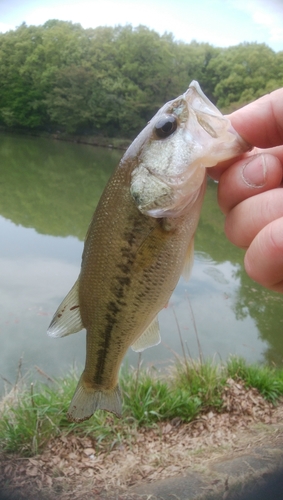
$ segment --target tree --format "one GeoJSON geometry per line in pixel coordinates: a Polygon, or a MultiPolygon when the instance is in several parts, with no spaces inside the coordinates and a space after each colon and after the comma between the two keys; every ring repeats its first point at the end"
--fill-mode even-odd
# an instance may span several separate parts
{"type": "Polygon", "coordinates": [[[269,81],[269,88],[273,90],[283,84],[282,78],[279,76],[276,53],[265,44],[249,43],[244,43],[237,46],[226,49],[222,49],[215,58],[211,59],[208,68],[214,88],[214,94],[217,100],[217,105],[222,108],[227,109],[231,106],[238,107],[257,98],[266,93],[266,86],[269,81]]]}
{"type": "Polygon", "coordinates": [[[161,36],[143,25],[134,28],[130,25],[111,27],[101,27],[85,30],[80,25],[56,20],[50,20],[41,26],[27,26],[24,22],[18,29],[0,35],[0,124],[13,128],[60,130],[69,133],[98,133],[109,137],[118,136],[133,138],[160,107],[167,101],[183,93],[193,79],[198,80],[205,94],[224,111],[232,110],[270,91],[283,85],[283,52],[276,53],[264,44],[246,43],[227,48],[215,48],[208,44],[193,41],[189,44],[175,41],[172,34],[166,33],[161,36]]]}

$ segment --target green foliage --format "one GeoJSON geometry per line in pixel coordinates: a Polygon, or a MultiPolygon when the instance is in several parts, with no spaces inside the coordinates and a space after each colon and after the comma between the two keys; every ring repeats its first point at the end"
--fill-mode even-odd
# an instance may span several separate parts
{"type": "Polygon", "coordinates": [[[208,70],[211,76],[214,86],[214,96],[216,97],[218,106],[225,109],[231,109],[239,107],[283,85],[283,75],[282,52],[274,53],[274,51],[264,44],[250,43],[245,43],[234,47],[230,47],[219,51],[218,55],[211,60],[208,66],[208,70]]]}
{"type": "Polygon", "coordinates": [[[177,417],[186,422],[190,421],[200,412],[202,405],[202,401],[197,395],[192,393],[191,389],[188,384],[184,386],[175,387],[155,377],[147,371],[142,371],[133,378],[133,373],[129,372],[125,374],[122,379],[122,388],[124,396],[124,412],[135,419],[136,423],[140,426],[148,426],[158,421],[168,419],[172,419],[177,417]]]}
{"type": "Polygon", "coordinates": [[[198,80],[207,96],[224,109],[233,109],[283,85],[283,52],[275,53],[264,44],[243,44],[225,49],[214,48],[210,44],[193,41],[189,44],[175,41],[171,34],[160,35],[144,26],[104,27],[84,30],[80,25],[51,19],[42,26],[28,26],[24,23],[15,30],[0,35],[0,124],[10,128],[18,128],[91,134],[99,133],[109,137],[134,137],[137,133],[163,103],[183,93],[192,79],[198,80]]]}
{"type": "Polygon", "coordinates": [[[202,405],[202,409],[212,407],[221,407],[222,402],[221,399],[221,393],[226,380],[225,373],[221,366],[215,364],[208,359],[205,363],[193,361],[179,361],[174,368],[174,388],[189,389],[191,396],[197,396],[201,401],[202,405]]]}
{"type": "Polygon", "coordinates": [[[22,454],[27,455],[36,454],[53,432],[57,433],[57,427],[55,421],[53,421],[54,416],[58,421],[58,412],[62,411],[59,401],[55,401],[52,397],[52,391],[46,386],[40,388],[40,392],[33,393],[33,390],[24,392],[18,400],[16,399],[9,412],[4,411],[0,424],[0,438],[2,442],[3,449],[10,452],[16,451],[20,449],[22,454]]]}
{"type": "Polygon", "coordinates": [[[244,380],[247,387],[253,387],[258,389],[262,396],[274,403],[283,393],[283,370],[273,369],[267,366],[252,365],[248,365],[244,359],[238,358],[231,358],[227,364],[227,370],[230,377],[235,379],[238,378],[244,380]]]}

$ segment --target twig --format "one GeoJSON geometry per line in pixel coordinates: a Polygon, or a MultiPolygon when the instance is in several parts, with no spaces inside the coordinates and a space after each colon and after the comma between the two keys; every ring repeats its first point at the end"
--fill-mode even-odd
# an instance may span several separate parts
{"type": "Polygon", "coordinates": [[[142,356],[142,352],[139,352],[138,359],[138,363],[136,379],[135,388],[135,392],[137,391],[139,376],[141,364],[142,360],[141,361],[142,356]]]}
{"type": "Polygon", "coordinates": [[[5,382],[13,386],[12,382],[11,382],[6,378],[0,374],[0,378],[5,382]]]}
{"type": "Polygon", "coordinates": [[[17,373],[15,385],[17,385],[20,378],[22,378],[22,371],[21,373],[22,366],[23,356],[21,356],[19,360],[17,373]]]}
{"type": "Polygon", "coordinates": [[[33,408],[35,408],[34,397],[34,385],[32,382],[30,387],[31,399],[31,404],[33,408]]]}
{"type": "Polygon", "coordinates": [[[187,299],[189,304],[194,330],[196,336],[200,361],[202,365],[203,363],[203,356],[201,347],[200,343],[197,329],[196,324],[194,313],[192,308],[189,296],[187,292],[186,293],[187,299]]]}
{"type": "Polygon", "coordinates": [[[45,414],[45,418],[49,421],[52,426],[53,427],[55,428],[58,434],[62,433],[61,432],[60,429],[52,420],[47,414],[45,414]]]}
{"type": "Polygon", "coordinates": [[[187,359],[185,351],[185,349],[182,337],[179,323],[177,317],[174,307],[175,306],[172,306],[172,310],[175,318],[176,323],[179,336],[180,341],[183,354],[184,360],[186,367],[187,375],[189,378],[189,368],[187,359]]]}
{"type": "Polygon", "coordinates": [[[52,378],[52,377],[47,374],[41,369],[37,366],[35,364],[35,369],[37,370],[40,375],[44,376],[48,380],[54,383],[56,382],[56,380],[52,378]]]}
{"type": "Polygon", "coordinates": [[[188,345],[187,339],[185,342],[189,357],[192,363],[193,359],[188,345]]]}

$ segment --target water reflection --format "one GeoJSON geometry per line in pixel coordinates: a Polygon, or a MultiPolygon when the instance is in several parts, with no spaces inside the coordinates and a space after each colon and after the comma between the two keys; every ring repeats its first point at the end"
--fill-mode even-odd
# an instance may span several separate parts
{"type": "Polygon", "coordinates": [[[122,153],[105,149],[37,138],[8,136],[0,134],[0,172],[1,176],[0,191],[0,214],[16,223],[26,227],[34,227],[38,233],[62,236],[75,236],[83,240],[89,221],[103,189],[113,169],[119,160],[122,153]]]}
{"type": "MultiPolygon", "coordinates": [[[[53,376],[65,372],[74,361],[80,365],[84,362],[85,336],[83,332],[60,339],[49,339],[45,332],[55,310],[76,279],[79,272],[83,240],[91,215],[106,181],[119,158],[119,152],[40,139],[0,136],[0,233],[1,237],[0,254],[0,333],[2,341],[0,374],[13,381],[19,359],[24,354],[24,368],[31,368],[37,365],[53,376]]],[[[188,300],[192,308],[203,355],[226,359],[230,353],[242,355],[249,361],[265,361],[282,365],[283,353],[282,318],[281,320],[282,297],[257,286],[246,275],[242,267],[243,253],[227,241],[223,234],[223,218],[216,204],[216,185],[211,182],[208,186],[203,211],[196,238],[196,256],[192,276],[188,283],[181,279],[167,308],[160,313],[162,344],[146,351],[143,356],[145,361],[160,365],[173,357],[175,352],[182,354],[174,312],[177,316],[187,350],[192,357],[197,357],[199,353],[188,300]]],[[[135,364],[138,356],[129,350],[128,361],[135,364]]]]}
{"type": "Polygon", "coordinates": [[[65,292],[72,285],[78,274],[82,246],[82,242],[73,237],[62,238],[40,235],[33,229],[26,229],[0,217],[0,233],[5,243],[4,248],[0,248],[0,333],[2,341],[0,355],[1,365],[0,374],[13,382],[19,360],[23,356],[24,369],[38,365],[48,373],[59,374],[62,367],[70,366],[75,359],[82,364],[84,356],[82,342],[82,335],[70,337],[66,345],[55,343],[44,334],[52,316],[65,292]]]}

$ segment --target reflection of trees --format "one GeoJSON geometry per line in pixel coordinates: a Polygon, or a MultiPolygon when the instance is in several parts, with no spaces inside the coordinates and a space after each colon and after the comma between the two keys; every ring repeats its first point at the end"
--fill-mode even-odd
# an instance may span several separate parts
{"type": "Polygon", "coordinates": [[[37,232],[51,235],[62,236],[72,235],[83,239],[93,212],[103,188],[113,169],[121,158],[121,152],[42,139],[0,135],[0,214],[17,224],[35,228],[37,232]]]}
{"type": "Polygon", "coordinates": [[[253,318],[258,329],[260,338],[268,343],[268,347],[264,355],[267,362],[274,362],[279,365],[283,365],[283,317],[282,313],[283,297],[279,294],[271,292],[252,281],[247,275],[243,266],[243,258],[244,252],[231,244],[224,236],[223,226],[224,222],[224,218],[220,212],[216,202],[216,194],[217,188],[216,184],[210,181],[206,195],[200,223],[196,238],[196,249],[205,252],[217,263],[222,263],[228,260],[232,263],[236,265],[235,278],[239,279],[239,286],[235,298],[233,309],[237,319],[243,319],[248,316],[253,318]]]}
{"type": "Polygon", "coordinates": [[[239,279],[241,284],[238,290],[234,307],[236,317],[240,318],[247,314],[254,319],[256,325],[261,339],[268,342],[268,347],[264,355],[267,362],[274,362],[279,365],[283,365],[283,327],[282,306],[283,299],[281,295],[269,291],[253,282],[246,274],[242,266],[236,274],[239,279]]]}
{"type": "MultiPolygon", "coordinates": [[[[34,227],[38,233],[62,236],[73,235],[82,240],[93,212],[103,188],[114,167],[118,163],[121,153],[109,150],[41,139],[0,135],[0,214],[16,223],[26,227],[34,227]]],[[[224,236],[224,217],[221,213],[216,201],[217,184],[209,181],[199,226],[196,236],[196,250],[206,253],[217,263],[222,263],[228,260],[236,266],[235,277],[240,281],[233,308],[237,319],[243,319],[249,315],[254,319],[261,339],[268,342],[269,346],[265,354],[266,360],[270,362],[283,363],[283,334],[282,299],[281,295],[270,292],[251,281],[246,274],[243,267],[243,251],[232,245],[224,236]]]]}

